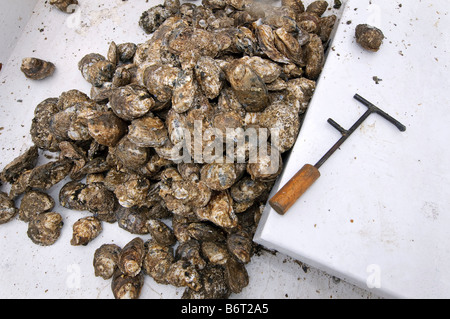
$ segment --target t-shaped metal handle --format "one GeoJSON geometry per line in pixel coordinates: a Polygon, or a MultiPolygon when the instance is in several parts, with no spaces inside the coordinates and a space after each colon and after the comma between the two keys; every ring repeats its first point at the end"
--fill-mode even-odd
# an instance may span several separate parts
{"type": "Polygon", "coordinates": [[[355,93],[354,98],[366,106],[368,109],[349,130],[343,128],[331,118],[327,120],[332,126],[340,132],[342,136],[324,156],[313,166],[309,164],[304,165],[302,169],[296,173],[292,179],[269,200],[269,203],[279,214],[284,215],[287,211],[320,176],[319,169],[323,164],[347,139],[373,112],[378,114],[396,126],[401,131],[405,131],[406,127],[398,121],[359,95],[355,93]]]}

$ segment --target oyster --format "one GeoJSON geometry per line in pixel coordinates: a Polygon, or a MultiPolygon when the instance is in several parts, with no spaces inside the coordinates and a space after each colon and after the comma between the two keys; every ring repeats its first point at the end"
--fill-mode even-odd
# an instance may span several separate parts
{"type": "Polygon", "coordinates": [[[324,14],[328,6],[328,2],[324,0],[318,0],[314,1],[307,6],[306,11],[307,12],[313,13],[320,17],[321,16],[324,14]]]}
{"type": "Polygon", "coordinates": [[[136,237],[125,245],[119,254],[118,267],[123,274],[127,276],[134,277],[140,274],[144,256],[145,253],[144,242],[140,237],[136,237]]]}
{"type": "Polygon", "coordinates": [[[227,261],[229,257],[229,254],[226,245],[221,243],[207,241],[202,243],[201,247],[203,255],[204,255],[209,262],[210,264],[217,265],[224,265],[227,261]]]}
{"type": "Polygon", "coordinates": [[[289,63],[289,59],[285,56],[276,48],[275,43],[275,38],[271,26],[262,24],[263,25],[254,25],[255,33],[258,39],[258,42],[261,49],[270,59],[276,62],[283,63],[289,63]]]}
{"type": "Polygon", "coordinates": [[[240,293],[249,283],[249,278],[248,273],[244,265],[234,258],[229,258],[225,265],[225,276],[227,284],[230,290],[234,293],[240,293]]]}
{"type": "Polygon", "coordinates": [[[181,243],[177,248],[175,255],[177,259],[182,259],[187,261],[191,263],[196,269],[200,270],[204,269],[207,264],[207,262],[203,259],[201,251],[201,243],[195,239],[191,239],[181,243]]]}
{"type": "Polygon", "coordinates": [[[49,195],[43,192],[34,190],[29,190],[31,191],[26,192],[23,197],[19,207],[19,219],[20,219],[26,222],[29,222],[31,218],[38,214],[52,210],[55,206],[55,202],[53,198],[49,195]]]}
{"type": "Polygon", "coordinates": [[[91,117],[88,122],[88,131],[91,137],[98,143],[102,145],[109,146],[115,146],[126,133],[127,129],[126,124],[123,120],[110,111],[106,111],[104,112],[100,112],[91,117]]]}
{"type": "Polygon", "coordinates": [[[303,4],[302,0],[281,0],[281,5],[287,7],[291,8],[295,13],[297,15],[304,12],[305,10],[304,4],[303,4]]]}
{"type": "Polygon", "coordinates": [[[163,245],[153,240],[148,240],[150,241],[145,242],[145,246],[146,252],[143,261],[143,269],[147,275],[151,277],[158,283],[163,284],[167,284],[166,276],[171,266],[174,262],[173,249],[169,246],[163,245]]]}
{"type": "Polygon", "coordinates": [[[248,231],[244,230],[238,230],[230,233],[227,237],[227,247],[229,252],[242,263],[246,264],[250,262],[252,251],[253,244],[252,237],[248,231]]]}
{"type": "Polygon", "coordinates": [[[156,219],[149,219],[148,224],[149,230],[152,237],[156,242],[165,246],[170,246],[175,244],[176,243],[176,239],[171,228],[161,221],[156,219]]]}
{"type": "Polygon", "coordinates": [[[182,299],[224,299],[228,298],[231,293],[225,280],[225,275],[223,267],[208,264],[205,269],[201,271],[202,277],[202,288],[198,291],[188,288],[185,291],[182,296],[182,299]]]}
{"type": "Polygon", "coordinates": [[[141,235],[148,234],[149,232],[148,222],[149,218],[149,208],[144,206],[142,207],[133,207],[127,208],[120,206],[115,213],[117,217],[118,225],[120,228],[124,229],[133,234],[137,234],[141,235]]]}
{"type": "Polygon", "coordinates": [[[55,6],[56,7],[61,11],[69,14],[74,12],[75,11],[74,6],[78,5],[78,1],[76,0],[50,0],[50,4],[55,6]]]}
{"type": "Polygon", "coordinates": [[[0,224],[4,224],[8,222],[16,215],[17,211],[17,209],[13,200],[9,198],[7,194],[3,192],[0,192],[0,224]]]}
{"type": "Polygon", "coordinates": [[[143,72],[143,82],[146,87],[150,93],[154,95],[159,101],[164,102],[172,100],[172,94],[178,74],[180,71],[180,69],[166,65],[159,64],[155,64],[147,67],[143,72]]]}
{"type": "Polygon", "coordinates": [[[200,290],[202,286],[201,281],[201,276],[197,271],[194,266],[193,266],[188,262],[184,260],[179,260],[170,265],[166,275],[166,279],[168,283],[174,286],[179,287],[188,287],[196,291],[200,290]]]}
{"type": "Polygon", "coordinates": [[[379,29],[375,27],[371,26],[367,24],[361,24],[356,27],[355,32],[356,42],[362,47],[367,50],[374,52],[378,51],[383,41],[384,36],[383,32],[379,29]]]}
{"type": "Polygon", "coordinates": [[[223,191],[212,196],[210,201],[206,207],[196,209],[196,213],[199,218],[203,220],[207,220],[217,225],[226,229],[236,227],[238,224],[238,220],[233,210],[233,202],[231,197],[227,191],[223,191]]]}
{"type": "Polygon", "coordinates": [[[129,127],[129,131],[127,136],[130,141],[140,147],[159,147],[163,146],[168,139],[168,132],[165,126],[163,121],[159,118],[150,114],[132,121],[129,127]]]}
{"type": "Polygon", "coordinates": [[[239,203],[246,202],[252,202],[260,196],[267,190],[269,189],[269,184],[251,179],[251,177],[247,175],[242,178],[236,183],[232,186],[230,190],[230,194],[234,201],[239,203]]]}
{"type": "Polygon", "coordinates": [[[139,21],[139,25],[145,32],[149,34],[154,32],[164,21],[172,15],[172,12],[163,5],[157,5],[142,13],[139,21]]]}
{"type": "Polygon", "coordinates": [[[39,190],[47,190],[65,178],[69,174],[73,164],[72,164],[70,160],[64,159],[50,162],[34,168],[32,169],[28,178],[28,186],[35,188],[39,190]]]}
{"type": "Polygon", "coordinates": [[[118,163],[119,164],[130,169],[137,169],[146,164],[149,158],[149,148],[141,147],[131,142],[126,134],[117,144],[114,148],[109,148],[109,155],[114,156],[118,163]]]}
{"type": "Polygon", "coordinates": [[[201,56],[197,61],[197,63],[194,69],[196,78],[202,90],[207,98],[212,99],[216,98],[219,94],[224,84],[225,76],[221,69],[217,63],[214,59],[208,56],[201,56]]]}
{"type": "Polygon", "coordinates": [[[263,110],[269,103],[269,95],[265,83],[251,67],[243,61],[237,60],[231,63],[226,69],[225,74],[226,72],[227,79],[234,91],[238,100],[247,111],[256,112],[263,110]]]}
{"type": "Polygon", "coordinates": [[[54,152],[60,150],[58,145],[61,140],[60,138],[51,133],[50,126],[51,120],[54,114],[59,112],[58,102],[58,98],[48,98],[37,105],[34,112],[34,117],[32,120],[30,132],[31,138],[34,144],[39,148],[50,151],[54,152]]]}
{"type": "Polygon", "coordinates": [[[95,276],[100,277],[104,279],[110,279],[113,275],[115,270],[117,269],[118,259],[121,249],[120,247],[114,244],[104,244],[95,251],[94,255],[93,264],[95,272],[95,276]]]}
{"type": "Polygon", "coordinates": [[[275,102],[266,108],[261,114],[259,118],[259,124],[264,127],[270,130],[272,135],[276,133],[278,141],[277,146],[278,150],[283,153],[292,148],[297,138],[297,136],[300,130],[300,118],[297,112],[293,112],[293,109],[288,104],[281,102],[275,102]]]}
{"type": "Polygon", "coordinates": [[[63,223],[62,218],[60,214],[55,212],[46,212],[32,217],[28,225],[28,230],[27,232],[28,236],[35,244],[43,246],[49,246],[54,244],[60,236],[61,230],[63,223]]]}
{"type": "Polygon", "coordinates": [[[110,99],[110,105],[112,110],[116,115],[122,119],[129,121],[143,116],[151,110],[155,105],[155,101],[145,88],[141,86],[135,84],[131,84],[126,86],[115,89],[111,94],[110,99]]]}
{"type": "Polygon", "coordinates": [[[75,222],[73,226],[73,236],[70,243],[74,246],[82,245],[85,246],[99,235],[102,230],[102,226],[101,222],[98,218],[91,216],[82,218],[75,222]]]}
{"type": "Polygon", "coordinates": [[[11,162],[5,166],[1,174],[1,179],[9,183],[14,183],[24,171],[34,168],[37,162],[38,156],[39,156],[38,152],[38,148],[35,146],[31,146],[33,147],[28,148],[25,152],[16,158],[11,162]]]}
{"type": "Polygon", "coordinates": [[[278,150],[269,143],[268,142],[267,147],[265,152],[260,149],[256,158],[254,162],[250,162],[247,166],[246,170],[250,175],[252,179],[262,181],[268,181],[266,182],[274,181],[281,173],[283,165],[282,161],[281,154],[278,150]]]}
{"type": "Polygon", "coordinates": [[[137,49],[137,45],[133,43],[129,42],[125,43],[122,43],[118,45],[117,46],[117,54],[120,62],[125,63],[126,63],[133,60],[135,54],[137,49]]]}
{"type": "Polygon", "coordinates": [[[306,46],[306,66],[305,75],[308,79],[312,80],[316,80],[319,76],[322,70],[324,62],[324,51],[322,41],[318,35],[312,34],[310,42],[306,46]]]}
{"type": "Polygon", "coordinates": [[[24,58],[22,61],[21,68],[20,68],[27,78],[34,80],[41,80],[51,76],[54,72],[56,68],[52,62],[45,61],[37,58],[24,58]]]}
{"type": "Polygon", "coordinates": [[[112,62],[108,61],[104,56],[95,53],[91,53],[83,57],[79,62],[78,67],[84,79],[96,87],[101,87],[105,83],[111,81],[115,71],[116,65],[112,62]]]}
{"type": "Polygon", "coordinates": [[[174,85],[172,97],[172,110],[178,113],[183,113],[187,111],[193,107],[198,88],[197,82],[195,81],[194,76],[192,70],[184,70],[179,72],[174,85]]]}
{"type": "Polygon", "coordinates": [[[135,276],[131,276],[123,273],[118,268],[114,271],[111,283],[111,288],[113,292],[115,299],[138,299],[140,295],[142,288],[144,284],[144,277],[141,272],[135,276]]]}
{"type": "Polygon", "coordinates": [[[150,188],[150,183],[148,179],[144,177],[137,177],[135,178],[131,178],[124,183],[120,185],[115,188],[114,193],[117,199],[121,206],[129,208],[135,206],[143,206],[147,197],[148,192],[150,188]]]}

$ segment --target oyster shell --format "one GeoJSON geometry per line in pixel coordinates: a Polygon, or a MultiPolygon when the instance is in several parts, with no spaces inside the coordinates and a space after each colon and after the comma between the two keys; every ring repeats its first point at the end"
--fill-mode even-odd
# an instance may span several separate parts
{"type": "Polygon", "coordinates": [[[4,224],[8,222],[16,215],[17,211],[17,209],[13,200],[9,198],[7,194],[3,192],[0,192],[0,224],[4,224]]]}
{"type": "Polygon", "coordinates": [[[82,218],[75,222],[73,226],[73,236],[70,243],[74,246],[82,245],[85,246],[99,235],[102,230],[102,225],[100,220],[92,216],[82,218]]]}
{"type": "Polygon", "coordinates": [[[174,263],[173,248],[168,246],[162,245],[153,240],[150,240],[145,243],[146,252],[143,261],[143,268],[146,274],[153,278],[157,283],[164,284],[168,284],[166,277],[169,270],[172,264],[174,263]]]}
{"type": "Polygon", "coordinates": [[[79,4],[77,0],[50,0],[50,4],[55,6],[56,7],[61,11],[69,14],[74,13],[74,6],[79,4]]]}
{"type": "Polygon", "coordinates": [[[37,58],[28,57],[23,59],[21,66],[21,70],[27,78],[34,80],[42,80],[53,75],[56,68],[52,62],[45,61],[37,58]]]}
{"type": "Polygon", "coordinates": [[[146,89],[146,88],[136,84],[131,84],[126,86],[115,89],[111,94],[110,99],[110,105],[112,110],[118,117],[128,121],[141,117],[148,113],[155,105],[155,101],[146,89]]]}
{"type": "Polygon", "coordinates": [[[151,115],[147,115],[138,119],[134,119],[129,127],[129,131],[127,136],[130,141],[138,146],[143,147],[159,147],[163,146],[168,139],[168,132],[163,121],[159,118],[155,116],[151,115]]]}
{"type": "Polygon", "coordinates": [[[60,236],[61,230],[63,223],[62,218],[60,214],[55,212],[46,212],[32,217],[29,223],[27,232],[28,236],[35,244],[43,246],[49,246],[54,244],[60,236]]]}
{"type": "Polygon", "coordinates": [[[104,244],[95,251],[94,255],[93,264],[95,272],[95,276],[100,277],[106,280],[111,278],[113,276],[114,272],[117,268],[118,258],[121,248],[114,244],[104,244]]]}
{"type": "Polygon", "coordinates": [[[31,191],[26,192],[23,197],[18,210],[19,214],[19,219],[20,219],[26,222],[30,221],[32,217],[41,213],[52,210],[55,206],[55,202],[53,198],[49,195],[43,192],[34,190],[29,190],[31,191]]]}
{"type": "Polygon", "coordinates": [[[134,277],[140,274],[144,256],[145,252],[144,242],[141,238],[137,237],[129,242],[124,246],[119,254],[118,267],[123,274],[127,276],[134,277]]]}

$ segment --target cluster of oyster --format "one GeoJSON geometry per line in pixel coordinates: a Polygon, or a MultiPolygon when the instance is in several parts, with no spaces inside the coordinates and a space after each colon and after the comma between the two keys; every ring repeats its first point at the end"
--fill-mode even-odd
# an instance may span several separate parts
{"type": "MultiPolygon", "coordinates": [[[[86,245],[100,234],[103,222],[117,223],[119,227],[137,235],[151,234],[151,240],[144,242],[138,237],[123,248],[107,244],[99,248],[94,259],[95,274],[106,279],[113,278],[112,287],[116,298],[138,298],[145,272],[157,282],[187,288],[183,298],[226,298],[232,293],[238,293],[250,282],[244,265],[250,262],[254,247],[252,239],[269,192],[282,168],[282,154],[292,148],[300,129],[301,118],[309,103],[324,62],[324,50],[336,20],[335,15],[323,16],[328,7],[327,1],[314,1],[305,8],[301,0],[283,0],[281,7],[250,0],[203,0],[202,5],[166,0],[164,4],[153,7],[142,14],[139,25],[153,36],[142,44],[112,42],[106,56],[96,53],[85,55],[78,65],[81,74],[93,86],[89,96],[77,90],[64,91],[58,98],[50,98],[37,105],[30,134],[35,145],[4,169],[1,179],[11,184],[10,194],[0,193],[0,223],[8,222],[19,211],[19,218],[29,223],[28,236],[39,245],[51,245],[58,239],[62,225],[62,216],[52,211],[55,201],[44,192],[67,177],[71,180],[63,185],[59,194],[59,203],[68,209],[91,212],[90,216],[82,218],[73,225],[72,245],[86,245]],[[268,173],[268,158],[249,162],[223,161],[206,162],[200,155],[215,141],[214,135],[203,139],[199,146],[191,142],[208,129],[225,129],[251,128],[279,129],[278,169],[268,173]],[[36,167],[38,149],[59,153],[59,159],[36,167]],[[23,194],[19,210],[15,209],[14,200],[23,194]]],[[[236,157],[227,150],[215,157],[220,159],[236,157]]]]}

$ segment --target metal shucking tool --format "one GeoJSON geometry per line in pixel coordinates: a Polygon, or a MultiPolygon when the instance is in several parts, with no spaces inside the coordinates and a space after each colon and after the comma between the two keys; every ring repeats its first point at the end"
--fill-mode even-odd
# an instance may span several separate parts
{"type": "Polygon", "coordinates": [[[319,169],[331,156],[347,139],[372,113],[376,113],[396,126],[402,132],[406,130],[405,126],[391,116],[380,109],[376,106],[356,93],[353,98],[360,102],[368,108],[366,112],[357,120],[350,129],[347,130],[343,128],[330,117],[327,122],[340,132],[342,136],[324,156],[314,165],[306,164],[269,200],[269,203],[274,210],[283,216],[289,209],[306,191],[320,176],[319,169]]]}

